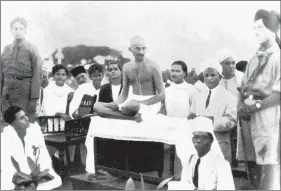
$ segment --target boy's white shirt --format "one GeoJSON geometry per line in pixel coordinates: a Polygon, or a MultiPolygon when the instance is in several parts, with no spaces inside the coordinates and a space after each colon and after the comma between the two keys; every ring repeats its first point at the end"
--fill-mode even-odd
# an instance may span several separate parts
{"type": "Polygon", "coordinates": [[[79,107],[82,99],[85,94],[92,96],[97,95],[97,100],[98,102],[98,98],[100,89],[96,90],[93,85],[92,82],[88,82],[88,83],[83,84],[78,87],[73,96],[73,98],[71,102],[70,101],[69,113],[72,118],[72,115],[79,107]]]}

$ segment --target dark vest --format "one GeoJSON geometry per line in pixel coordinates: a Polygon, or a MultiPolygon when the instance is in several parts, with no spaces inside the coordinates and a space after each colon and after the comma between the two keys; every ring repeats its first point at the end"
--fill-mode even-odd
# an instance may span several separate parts
{"type": "MultiPolygon", "coordinates": [[[[112,91],[112,84],[110,83],[106,83],[108,84],[104,84],[101,88],[99,94],[99,98],[98,102],[100,102],[109,103],[115,101],[113,100],[112,91]]],[[[121,85],[120,90],[118,95],[120,95],[120,94],[122,90],[122,82],[121,85]]]]}

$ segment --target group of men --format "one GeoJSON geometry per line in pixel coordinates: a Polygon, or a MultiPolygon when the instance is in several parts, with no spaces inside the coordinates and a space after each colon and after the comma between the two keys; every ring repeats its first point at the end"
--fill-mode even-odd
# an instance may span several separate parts
{"type": "MultiPolygon", "coordinates": [[[[78,67],[71,71],[79,87],[75,92],[69,107],[69,114],[71,118],[83,117],[82,107],[88,107],[93,112],[108,114],[112,117],[120,117],[132,119],[141,122],[143,116],[151,113],[168,115],[167,117],[193,119],[199,117],[206,117],[212,119],[214,128],[210,131],[203,128],[193,133],[193,142],[198,154],[191,157],[188,164],[182,164],[184,169],[182,173],[181,189],[235,189],[232,175],[230,171],[230,165],[232,161],[231,140],[231,133],[237,125],[237,135],[238,139],[236,156],[238,160],[247,162],[252,183],[258,189],[280,189],[279,173],[278,147],[280,120],[280,40],[277,34],[280,29],[280,15],[272,11],[258,10],[254,19],[254,30],[260,46],[255,56],[249,61],[244,74],[235,70],[235,58],[233,53],[227,49],[219,50],[214,58],[208,59],[202,64],[204,83],[202,91],[198,91],[193,85],[186,83],[184,79],[188,73],[186,64],[182,61],[175,61],[171,66],[171,77],[173,81],[169,87],[164,87],[161,70],[157,63],[145,57],[147,46],[145,40],[140,36],[131,37],[129,51],[134,55],[134,60],[124,65],[122,71],[121,89],[116,99],[106,103],[99,103],[99,92],[104,72],[96,65],[91,68],[88,77],[83,67],[78,67]],[[223,158],[217,160],[211,155],[210,146],[215,138],[217,140],[223,154],[223,158]],[[204,166],[212,166],[212,173],[207,179],[204,166]],[[224,176],[225,171],[229,175],[226,180],[224,176]],[[124,112],[124,108],[130,112],[124,112]]],[[[10,126],[4,129],[4,134],[12,140],[19,137],[18,149],[28,146],[26,138],[29,127],[26,112],[31,121],[35,120],[36,107],[39,101],[42,71],[41,60],[35,46],[25,41],[24,37],[27,25],[24,19],[16,18],[11,23],[11,31],[15,39],[14,43],[4,48],[1,59],[1,115],[10,126]],[[17,133],[11,133],[11,127],[17,133]]],[[[9,152],[9,156],[14,156],[16,152],[9,152]]],[[[23,157],[28,154],[22,153],[23,157]]],[[[6,146],[1,144],[1,148],[6,146]]]]}

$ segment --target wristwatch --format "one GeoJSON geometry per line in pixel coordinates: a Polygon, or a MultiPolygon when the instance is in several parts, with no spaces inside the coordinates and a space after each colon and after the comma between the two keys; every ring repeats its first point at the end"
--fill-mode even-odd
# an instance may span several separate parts
{"type": "Polygon", "coordinates": [[[256,108],[260,109],[261,105],[261,102],[259,101],[257,101],[255,105],[256,107],[256,108]]]}

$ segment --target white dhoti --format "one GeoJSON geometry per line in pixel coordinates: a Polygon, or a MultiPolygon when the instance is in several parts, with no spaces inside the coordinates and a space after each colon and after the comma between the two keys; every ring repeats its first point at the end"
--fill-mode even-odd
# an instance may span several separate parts
{"type": "MultiPolygon", "coordinates": [[[[161,103],[160,101],[159,103],[158,103],[151,105],[148,106],[148,105],[141,104],[140,112],[142,115],[145,114],[154,114],[154,115],[158,113],[160,111],[161,103]]],[[[120,110],[126,103],[127,103],[132,100],[141,101],[143,101],[151,98],[156,95],[151,95],[147,96],[141,95],[130,94],[125,102],[119,105],[120,110]]]]}

